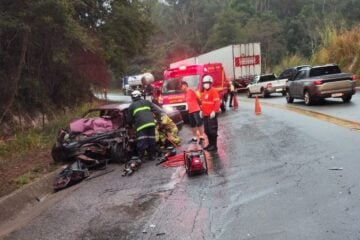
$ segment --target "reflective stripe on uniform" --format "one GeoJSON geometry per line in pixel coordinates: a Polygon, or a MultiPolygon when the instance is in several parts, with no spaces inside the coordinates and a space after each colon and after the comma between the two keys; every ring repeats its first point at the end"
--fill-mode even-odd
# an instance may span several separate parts
{"type": "Polygon", "coordinates": [[[148,127],[155,126],[155,123],[153,122],[149,122],[151,123],[147,123],[140,126],[135,130],[138,131],[139,131],[143,129],[148,127]]]}
{"type": "Polygon", "coordinates": [[[137,140],[148,139],[155,139],[155,136],[141,136],[137,138],[137,140]]]}
{"type": "Polygon", "coordinates": [[[149,110],[150,112],[151,108],[147,106],[143,106],[145,107],[140,107],[135,109],[133,113],[133,116],[138,112],[140,111],[149,110]]]}

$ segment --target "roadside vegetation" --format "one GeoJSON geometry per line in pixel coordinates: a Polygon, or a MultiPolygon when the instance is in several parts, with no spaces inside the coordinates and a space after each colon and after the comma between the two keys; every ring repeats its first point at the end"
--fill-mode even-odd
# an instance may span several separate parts
{"type": "Polygon", "coordinates": [[[307,58],[297,53],[283,58],[278,65],[273,68],[274,72],[279,73],[283,70],[289,67],[307,64],[312,65],[318,65],[330,63],[338,64],[344,72],[350,72],[360,76],[360,24],[354,26],[352,29],[348,30],[344,28],[339,29],[332,25],[328,26],[320,32],[320,38],[321,40],[319,45],[312,55],[307,58]]]}
{"type": "Polygon", "coordinates": [[[150,36],[152,26],[146,14],[146,6],[139,1],[80,0],[75,1],[71,0],[56,1],[52,0],[34,0],[30,1],[14,0],[5,0],[0,2],[0,137],[13,135],[22,123],[22,128],[26,131],[25,122],[19,123],[19,115],[31,115],[30,121],[36,118],[40,115],[48,117],[54,109],[69,108],[92,100],[92,90],[107,88],[110,82],[118,77],[126,70],[128,59],[143,53],[147,42],[147,36],[150,36]]]}
{"type": "Polygon", "coordinates": [[[95,102],[81,104],[73,108],[62,111],[55,114],[53,119],[43,128],[35,129],[29,129],[25,131],[20,130],[13,135],[10,139],[0,142],[0,197],[16,189],[33,181],[39,177],[59,167],[59,165],[55,164],[52,159],[50,154],[52,145],[54,144],[57,132],[60,128],[68,127],[69,121],[75,117],[81,116],[86,110],[104,103],[100,101],[93,101],[95,102]]]}
{"type": "Polygon", "coordinates": [[[99,104],[101,102],[95,101],[96,102],[86,103],[76,106],[72,109],[65,110],[65,112],[58,112],[50,122],[46,124],[44,128],[34,129],[30,129],[26,131],[20,131],[16,133],[10,138],[0,143],[0,164],[4,164],[8,159],[19,154],[27,154],[28,152],[51,147],[54,142],[57,132],[60,128],[67,127],[70,120],[77,116],[81,116],[86,110],[99,104]]]}
{"type": "Polygon", "coordinates": [[[343,69],[345,71],[353,72],[358,75],[360,74],[360,43],[360,25],[355,25],[352,29],[348,30],[344,29],[337,29],[334,27],[328,27],[320,34],[322,41],[322,43],[318,51],[311,57],[311,61],[313,64],[318,63],[318,64],[335,63],[339,64],[343,69]]]}
{"type": "Polygon", "coordinates": [[[318,64],[330,62],[339,63],[343,69],[358,72],[359,66],[357,46],[356,25],[360,20],[360,2],[351,0],[329,0],[325,1],[303,0],[199,0],[195,1],[183,0],[170,0],[162,1],[154,0],[138,1],[88,0],[69,1],[39,0],[30,1],[12,0],[0,1],[0,63],[2,67],[0,71],[0,136],[12,135],[19,124],[14,116],[24,113],[48,115],[51,109],[62,109],[90,101],[92,90],[107,88],[111,85],[119,87],[121,77],[146,71],[154,73],[156,79],[161,79],[163,71],[171,62],[196,55],[234,43],[260,42],[262,47],[262,60],[263,72],[279,72],[287,63],[318,64]],[[353,28],[354,33],[342,34],[353,28]]]}

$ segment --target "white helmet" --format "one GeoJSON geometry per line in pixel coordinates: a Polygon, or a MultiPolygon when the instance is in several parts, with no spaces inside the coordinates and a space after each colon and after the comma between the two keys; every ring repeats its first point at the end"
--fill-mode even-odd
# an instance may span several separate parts
{"type": "Polygon", "coordinates": [[[213,83],[213,79],[210,75],[206,75],[206,77],[205,75],[202,82],[205,83],[213,83]]]}
{"type": "Polygon", "coordinates": [[[135,100],[140,99],[142,94],[141,93],[140,91],[136,90],[134,90],[131,94],[132,99],[135,100]]]}

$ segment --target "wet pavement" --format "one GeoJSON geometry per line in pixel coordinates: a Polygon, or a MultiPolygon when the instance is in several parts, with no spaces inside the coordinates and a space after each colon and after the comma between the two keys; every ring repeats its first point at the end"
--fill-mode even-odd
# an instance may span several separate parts
{"type": "MultiPolygon", "coordinates": [[[[164,168],[152,162],[145,163],[140,170],[129,177],[121,177],[121,166],[113,165],[114,171],[100,177],[84,182],[52,195],[44,204],[48,204],[47,209],[37,214],[4,239],[191,239],[317,239],[357,239],[360,235],[359,223],[360,219],[360,190],[358,181],[360,132],[292,112],[262,105],[263,114],[255,116],[253,103],[240,102],[240,107],[236,110],[230,110],[220,116],[219,147],[218,153],[207,153],[209,169],[208,175],[187,176],[183,168],[164,168]]],[[[190,131],[186,126],[180,134],[184,140],[189,139],[190,131]]]]}
{"type": "MultiPolygon", "coordinates": [[[[329,115],[336,117],[345,119],[357,122],[360,122],[360,94],[358,93],[353,96],[351,102],[347,103],[343,103],[342,98],[333,98],[325,99],[324,102],[321,102],[312,106],[306,106],[303,100],[299,99],[295,99],[293,104],[287,104],[285,97],[280,94],[273,94],[269,97],[264,99],[265,98],[259,98],[261,102],[266,102],[276,104],[283,106],[287,106],[294,107],[301,109],[314,111],[329,115]]],[[[239,93],[238,96],[240,101],[243,100],[249,100],[245,93],[239,93]]],[[[360,92],[360,89],[356,90],[360,92]]]]}
{"type": "Polygon", "coordinates": [[[168,234],[161,239],[353,239],[359,236],[358,222],[360,208],[356,205],[360,195],[356,168],[360,165],[357,159],[358,150],[356,146],[360,140],[358,132],[331,126],[326,123],[265,107],[264,111],[272,113],[255,117],[252,112],[252,106],[244,105],[232,116],[228,113],[220,119],[222,125],[220,150],[218,154],[213,155],[209,165],[212,169],[207,176],[192,178],[185,177],[183,183],[178,185],[174,193],[167,202],[168,205],[158,212],[153,221],[158,227],[153,234],[142,239],[154,239],[155,233],[164,232],[168,234]],[[341,172],[328,170],[336,166],[344,168],[341,172]]]}

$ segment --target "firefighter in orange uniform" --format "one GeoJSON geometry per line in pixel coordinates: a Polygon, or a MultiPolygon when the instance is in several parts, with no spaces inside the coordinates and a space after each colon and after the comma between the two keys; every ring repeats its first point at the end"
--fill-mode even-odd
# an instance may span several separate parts
{"type": "Polygon", "coordinates": [[[208,151],[217,151],[217,139],[218,133],[217,135],[218,130],[217,113],[219,112],[220,106],[220,100],[218,92],[216,89],[212,88],[213,78],[209,75],[204,76],[202,83],[203,85],[203,92],[201,98],[201,103],[202,103],[201,107],[204,123],[204,131],[208,138],[209,143],[204,149],[208,151]]]}

